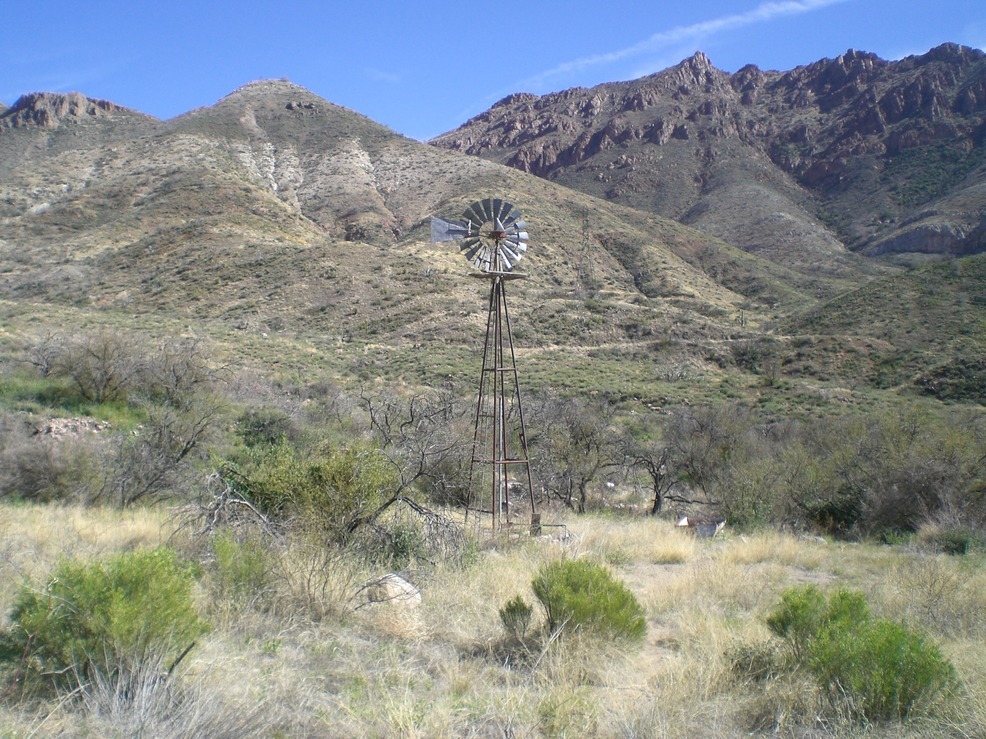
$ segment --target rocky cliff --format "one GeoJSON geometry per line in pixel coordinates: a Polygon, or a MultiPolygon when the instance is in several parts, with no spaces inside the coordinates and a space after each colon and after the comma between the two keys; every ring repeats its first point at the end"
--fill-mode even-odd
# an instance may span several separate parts
{"type": "Polygon", "coordinates": [[[8,109],[0,103],[0,128],[13,128],[32,126],[53,129],[63,124],[83,124],[96,120],[118,120],[130,118],[153,120],[150,116],[128,109],[105,100],[88,98],[79,92],[65,93],[33,93],[22,96],[8,109]]]}
{"type": "Polygon", "coordinates": [[[948,43],[921,55],[890,62],[856,50],[785,72],[765,71],[749,65],[731,74],[719,70],[700,52],[670,69],[636,80],[544,95],[514,94],[432,144],[492,159],[617,202],[672,217],[780,261],[811,267],[810,253],[837,254],[845,248],[875,255],[901,251],[962,253],[981,248],[965,238],[979,229],[986,207],[984,137],[986,130],[986,55],[976,50],[948,43]],[[800,254],[792,254],[791,239],[801,240],[800,254]]]}

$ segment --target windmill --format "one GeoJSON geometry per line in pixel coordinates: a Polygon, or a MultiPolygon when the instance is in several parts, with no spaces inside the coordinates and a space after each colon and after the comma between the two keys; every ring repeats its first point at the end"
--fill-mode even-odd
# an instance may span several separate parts
{"type": "Polygon", "coordinates": [[[432,217],[432,242],[459,241],[459,250],[477,270],[470,277],[490,281],[490,288],[482,370],[477,401],[466,514],[489,515],[493,530],[498,531],[512,523],[511,489],[518,485],[511,473],[520,468],[521,484],[526,482],[530,508],[532,533],[541,526],[535,510],[534,495],[514,347],[505,292],[506,281],[527,278],[524,274],[513,271],[527,249],[528,234],[520,213],[509,202],[496,198],[486,198],[471,205],[464,211],[461,222],[432,217]],[[491,485],[474,500],[473,480],[477,472],[490,471],[491,485]]]}

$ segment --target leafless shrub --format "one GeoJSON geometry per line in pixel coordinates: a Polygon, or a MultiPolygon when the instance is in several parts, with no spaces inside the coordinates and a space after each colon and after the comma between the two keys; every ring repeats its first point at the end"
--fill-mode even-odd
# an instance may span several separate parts
{"type": "Polygon", "coordinates": [[[62,340],[58,349],[53,345],[50,350],[52,355],[48,373],[69,377],[81,396],[95,404],[123,400],[138,382],[143,354],[132,336],[105,329],[93,334],[88,334],[62,340]]]}
{"type": "Polygon", "coordinates": [[[354,532],[351,543],[353,549],[374,561],[384,560],[402,567],[421,560],[433,565],[440,561],[456,563],[460,562],[465,554],[467,542],[461,526],[445,515],[421,505],[406,497],[400,497],[393,500],[373,522],[362,526],[354,532]]]}
{"type": "Polygon", "coordinates": [[[208,477],[206,487],[208,494],[204,499],[187,502],[176,508],[172,517],[176,525],[176,532],[186,532],[194,539],[210,536],[221,530],[259,529],[261,533],[271,538],[276,536],[276,528],[269,518],[241,495],[230,484],[229,478],[215,471],[208,477]]]}
{"type": "Polygon", "coordinates": [[[390,394],[371,394],[362,388],[357,399],[367,418],[369,434],[398,471],[399,486],[394,496],[394,501],[411,488],[418,488],[439,504],[457,503],[465,499],[468,482],[468,435],[464,423],[467,409],[456,400],[451,388],[447,387],[432,393],[416,394],[406,398],[390,394]]]}
{"type": "Polygon", "coordinates": [[[217,370],[210,367],[203,355],[198,341],[182,339],[162,342],[149,356],[142,366],[141,391],[153,398],[162,400],[167,404],[175,408],[186,408],[196,398],[200,391],[212,384],[217,375],[217,370]]]}
{"type": "Polygon", "coordinates": [[[42,502],[60,501],[86,498],[98,479],[98,471],[105,449],[101,441],[90,438],[58,438],[38,434],[31,425],[8,416],[0,420],[0,498],[11,497],[42,502]]]}
{"type": "Polygon", "coordinates": [[[216,379],[218,371],[210,366],[203,355],[198,341],[181,339],[164,341],[156,346],[151,346],[131,334],[104,329],[97,332],[68,336],[49,333],[37,339],[27,352],[26,361],[43,377],[64,377],[69,379],[80,396],[94,403],[114,402],[136,398],[146,398],[182,409],[216,379]]]}
{"type": "Polygon", "coordinates": [[[330,616],[337,616],[350,610],[352,597],[366,579],[366,574],[357,558],[343,547],[296,534],[286,537],[278,551],[276,578],[280,595],[276,600],[275,611],[289,617],[303,614],[313,621],[320,621],[330,616]]]}
{"type": "Polygon", "coordinates": [[[184,409],[178,409],[167,406],[148,406],[148,420],[117,448],[115,455],[109,461],[109,471],[99,496],[124,507],[140,500],[155,499],[178,488],[181,484],[189,481],[190,470],[187,463],[193,451],[204,443],[213,429],[219,414],[219,406],[214,402],[206,400],[184,409]]]}

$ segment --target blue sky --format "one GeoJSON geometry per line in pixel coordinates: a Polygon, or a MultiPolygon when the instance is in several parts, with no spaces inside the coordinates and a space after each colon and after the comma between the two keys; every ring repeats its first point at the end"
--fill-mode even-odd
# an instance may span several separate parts
{"type": "Polygon", "coordinates": [[[750,62],[764,69],[786,70],[854,48],[892,59],[923,52],[946,41],[986,48],[986,3],[981,0],[729,0],[690,0],[685,3],[504,0],[486,3],[395,0],[334,1],[164,0],[147,4],[133,0],[5,0],[0,7],[0,101],[10,106],[20,94],[38,91],[78,91],[166,119],[214,102],[245,83],[262,78],[286,78],[335,103],[354,109],[407,136],[424,140],[452,129],[512,92],[542,93],[642,76],[669,67],[700,49],[716,67],[731,72],[750,62]]]}

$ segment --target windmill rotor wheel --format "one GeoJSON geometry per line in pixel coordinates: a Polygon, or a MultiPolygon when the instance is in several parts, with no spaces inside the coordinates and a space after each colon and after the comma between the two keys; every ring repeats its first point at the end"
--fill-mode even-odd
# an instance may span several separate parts
{"type": "Polygon", "coordinates": [[[462,215],[466,225],[466,234],[460,246],[460,251],[476,267],[484,272],[510,272],[517,266],[527,248],[528,235],[525,222],[521,219],[521,215],[511,203],[498,198],[486,198],[469,206],[462,215]]]}

